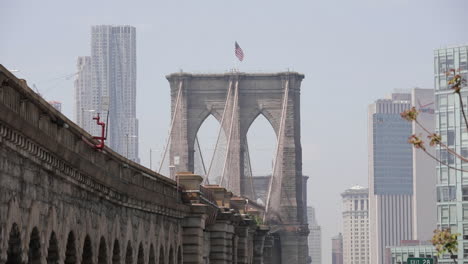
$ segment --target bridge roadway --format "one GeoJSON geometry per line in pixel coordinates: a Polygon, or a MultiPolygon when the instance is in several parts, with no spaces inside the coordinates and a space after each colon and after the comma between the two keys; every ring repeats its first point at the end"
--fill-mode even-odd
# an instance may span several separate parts
{"type": "Polygon", "coordinates": [[[178,174],[176,182],[124,158],[106,147],[102,150],[95,150],[91,136],[56,110],[27,86],[26,81],[17,78],[0,65],[0,264],[33,263],[63,263],[67,264],[82,263],[168,264],[193,263],[276,263],[272,247],[275,238],[269,232],[269,228],[260,222],[261,207],[241,197],[233,197],[232,193],[219,186],[201,186],[201,177],[188,173],[178,174]]]}

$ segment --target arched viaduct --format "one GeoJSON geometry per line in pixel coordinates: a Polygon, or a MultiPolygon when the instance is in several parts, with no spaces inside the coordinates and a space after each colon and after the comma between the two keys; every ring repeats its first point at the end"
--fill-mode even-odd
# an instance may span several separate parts
{"type": "Polygon", "coordinates": [[[261,224],[258,216],[262,208],[241,197],[233,197],[232,193],[218,186],[201,186],[201,177],[188,173],[182,173],[173,181],[122,157],[108,148],[96,151],[92,137],[52,107],[28,87],[25,81],[18,79],[0,65],[0,264],[32,263],[99,264],[132,263],[145,264],[216,263],[271,263],[273,236],[269,236],[268,227],[261,224]]]}

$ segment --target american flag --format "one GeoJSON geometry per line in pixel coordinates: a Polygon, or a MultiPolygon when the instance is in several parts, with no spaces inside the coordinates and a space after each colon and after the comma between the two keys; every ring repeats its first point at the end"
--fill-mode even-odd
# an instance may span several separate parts
{"type": "Polygon", "coordinates": [[[236,57],[240,60],[238,61],[243,61],[244,55],[243,51],[236,41],[235,44],[235,53],[236,57]]]}

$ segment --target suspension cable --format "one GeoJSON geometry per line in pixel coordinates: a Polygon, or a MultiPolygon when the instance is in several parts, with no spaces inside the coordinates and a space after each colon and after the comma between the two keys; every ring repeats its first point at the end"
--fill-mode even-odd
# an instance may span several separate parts
{"type": "MultiPolygon", "coordinates": [[[[288,101],[289,89],[289,80],[285,80],[285,91],[283,96],[283,100],[281,117],[279,131],[277,140],[277,144],[274,163],[273,164],[273,172],[270,180],[267,197],[266,201],[265,212],[263,217],[263,221],[267,220],[266,219],[266,216],[269,210],[270,205],[271,195],[274,179],[276,172],[276,168],[278,161],[278,157],[280,153],[280,140],[281,142],[283,138],[284,129],[284,125],[286,114],[288,101]]],[[[281,196],[281,193],[278,194],[281,196]]]]}
{"type": "Polygon", "coordinates": [[[224,180],[226,165],[228,160],[229,154],[230,143],[232,138],[232,133],[234,121],[234,118],[236,111],[238,96],[238,82],[236,79],[234,94],[234,99],[231,116],[231,121],[229,131],[229,135],[228,139],[227,146],[226,154],[223,167],[222,172],[220,183],[221,187],[222,185],[224,180]]]}
{"type": "Polygon", "coordinates": [[[170,129],[169,127],[169,132],[166,143],[166,146],[164,150],[163,155],[158,172],[159,173],[160,173],[166,157],[167,151],[169,147],[169,144],[171,140],[173,129],[175,121],[177,115],[179,102],[180,100],[183,83],[182,79],[181,81],[180,79],[179,86],[177,95],[176,104],[174,109],[174,113],[172,117],[171,124],[170,129]]]}
{"type": "Polygon", "coordinates": [[[214,163],[214,161],[218,147],[219,142],[220,140],[221,134],[223,130],[223,125],[227,108],[228,108],[228,105],[227,105],[231,96],[232,82],[232,80],[230,80],[229,83],[228,92],[227,92],[225,104],[221,120],[221,124],[218,133],[218,135],[214,150],[211,159],[208,171],[208,173],[203,183],[207,183],[209,182],[209,178],[211,175],[211,170],[214,163]]]}

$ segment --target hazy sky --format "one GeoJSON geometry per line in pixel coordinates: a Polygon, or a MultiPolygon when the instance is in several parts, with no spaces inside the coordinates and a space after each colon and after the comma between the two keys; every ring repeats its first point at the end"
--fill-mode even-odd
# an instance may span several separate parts
{"type": "MultiPolygon", "coordinates": [[[[304,174],[309,175],[308,202],[315,207],[323,232],[323,263],[331,263],[330,238],[341,231],[341,192],[354,184],[367,185],[367,105],[395,89],[409,89],[415,87],[433,87],[433,49],[452,44],[468,43],[467,24],[468,1],[351,0],[265,1],[245,0],[129,1],[46,1],[0,0],[2,13],[0,17],[0,63],[12,70],[20,70],[16,75],[26,79],[30,85],[34,83],[46,99],[63,101],[63,112],[71,118],[73,111],[73,78],[65,78],[76,71],[76,57],[90,54],[90,27],[96,24],[128,24],[137,27],[137,116],[140,122],[141,159],[144,166],[149,164],[149,148],[162,149],[169,125],[169,87],[165,75],[182,69],[188,72],[224,72],[233,67],[235,60],[233,49],[234,41],[238,41],[245,53],[245,60],[239,67],[241,71],[283,71],[290,69],[306,74],[302,86],[302,137],[304,174]]],[[[249,138],[254,158],[261,155],[270,157],[275,144],[271,129],[266,122],[259,121],[249,138]],[[264,133],[269,135],[254,142],[256,136],[264,133]]],[[[262,164],[253,163],[254,171],[262,173],[268,168],[269,158],[260,159],[262,164]]]]}

